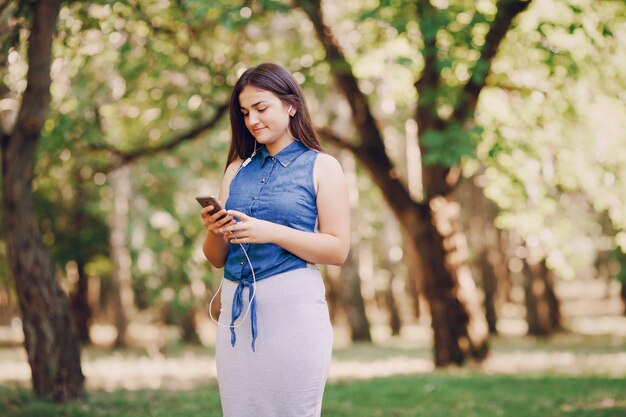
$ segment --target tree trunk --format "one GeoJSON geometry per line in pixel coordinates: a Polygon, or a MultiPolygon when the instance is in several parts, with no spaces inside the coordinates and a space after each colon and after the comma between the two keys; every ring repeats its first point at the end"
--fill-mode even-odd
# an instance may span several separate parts
{"type": "Polygon", "coordinates": [[[480,253],[478,259],[478,265],[481,272],[484,295],[484,305],[486,318],[490,334],[497,334],[497,315],[495,302],[497,291],[497,285],[498,281],[493,266],[489,260],[489,248],[484,248],[480,253]]]}
{"type": "Polygon", "coordinates": [[[543,260],[540,265],[546,288],[546,295],[547,301],[550,307],[550,318],[553,330],[558,330],[562,329],[562,317],[560,311],[560,302],[556,294],[555,287],[554,276],[551,270],[547,268],[545,260],[543,260]]]}
{"type": "MultiPolygon", "coordinates": [[[[92,316],[92,313],[88,298],[89,292],[89,278],[85,272],[86,257],[82,248],[77,248],[76,263],[76,285],[70,295],[70,301],[76,334],[80,342],[84,344],[90,342],[89,327],[92,316]]],[[[74,225],[77,236],[80,236],[87,223],[86,214],[84,205],[87,197],[81,184],[78,172],[74,175],[78,179],[77,183],[76,195],[74,202],[74,225]]],[[[80,237],[76,241],[79,245],[81,241],[80,237]]]]}
{"type": "Polygon", "coordinates": [[[512,289],[513,287],[511,275],[509,268],[508,262],[511,257],[509,253],[509,247],[510,233],[506,230],[497,230],[497,241],[495,251],[495,256],[499,261],[494,263],[495,272],[498,280],[498,286],[499,294],[503,301],[507,303],[513,302],[512,297],[512,289]]]}
{"type": "Polygon", "coordinates": [[[360,237],[359,228],[358,205],[359,196],[356,180],[356,171],[354,158],[349,153],[344,153],[340,158],[345,171],[350,192],[351,210],[351,249],[345,263],[342,265],[340,274],[341,278],[342,297],[344,301],[345,308],[351,332],[351,340],[356,341],[364,341],[371,342],[370,325],[366,315],[364,302],[361,290],[361,281],[359,273],[359,243],[360,237]]]}
{"type": "Polygon", "coordinates": [[[623,315],[626,316],[626,282],[622,281],[624,282],[621,282],[621,287],[620,294],[623,305],[623,315]]]}
{"type": "Polygon", "coordinates": [[[398,305],[396,299],[394,292],[394,281],[398,278],[392,273],[389,283],[385,296],[386,303],[389,313],[389,324],[391,332],[391,335],[396,336],[400,334],[401,326],[401,322],[398,305]]]}
{"type": "MultiPolygon", "coordinates": [[[[411,246],[420,253],[423,264],[424,294],[430,305],[435,343],[435,362],[438,367],[453,363],[462,363],[467,354],[481,360],[488,351],[486,324],[480,325],[484,318],[480,310],[471,305],[476,297],[471,294],[473,286],[465,279],[460,287],[457,272],[450,270],[446,260],[447,251],[444,246],[444,239],[433,224],[433,214],[430,209],[432,201],[437,196],[449,196],[451,188],[447,186],[444,193],[431,191],[447,180],[446,170],[431,166],[423,171],[425,202],[420,204],[415,202],[406,187],[399,179],[397,170],[387,155],[381,133],[364,94],[360,90],[352,69],[330,27],[325,24],[320,0],[300,0],[296,2],[308,16],[326,52],[326,59],[329,64],[338,88],[342,92],[351,108],[353,120],[362,142],[358,146],[337,137],[327,130],[320,130],[321,134],[339,145],[351,150],[370,172],[373,180],[380,189],[401,225],[411,237],[411,246]],[[458,298],[461,290],[468,294],[466,299],[458,298]]],[[[489,39],[491,49],[498,39],[489,39]]],[[[463,109],[474,103],[470,101],[463,109]]],[[[478,92],[470,92],[477,96],[478,92]]],[[[429,87],[436,88],[436,84],[429,87]]]]}
{"type": "Polygon", "coordinates": [[[536,264],[531,264],[525,259],[523,269],[525,295],[526,315],[528,326],[528,334],[534,336],[548,336],[561,327],[561,321],[559,309],[559,303],[553,288],[553,281],[544,261],[536,264]]]}
{"type": "MultiPolygon", "coordinates": [[[[434,223],[426,223],[433,215],[429,212],[422,212],[424,217],[421,222],[426,224],[426,228],[422,234],[414,239],[414,244],[427,262],[423,262],[424,272],[423,292],[429,302],[435,341],[435,364],[440,367],[451,363],[462,364],[468,354],[476,359],[483,359],[488,351],[487,326],[479,306],[475,288],[468,267],[462,264],[459,253],[455,248],[454,239],[458,239],[458,231],[450,223],[446,227],[450,233],[444,237],[434,223]]],[[[439,219],[440,221],[449,222],[449,220],[439,219]]],[[[439,208],[445,212],[444,207],[439,208]]]]}
{"type": "Polygon", "coordinates": [[[197,331],[198,324],[197,321],[197,312],[195,308],[192,308],[180,317],[179,322],[179,326],[181,330],[181,339],[187,344],[200,345],[200,338],[197,331]]]}
{"type": "Polygon", "coordinates": [[[70,296],[70,301],[74,326],[79,342],[84,343],[89,343],[90,341],[89,326],[92,315],[91,308],[88,301],[89,285],[89,278],[86,273],[85,268],[85,262],[81,259],[76,260],[76,267],[77,281],[74,289],[70,296]]]}
{"type": "Polygon", "coordinates": [[[14,307],[14,301],[12,295],[12,287],[4,287],[0,289],[0,325],[6,326],[10,325],[12,320],[17,314],[14,307]]]}
{"type": "Polygon", "coordinates": [[[131,257],[128,242],[129,236],[128,227],[129,206],[131,194],[130,167],[122,166],[110,174],[110,180],[113,191],[113,211],[109,225],[111,232],[110,236],[111,256],[113,265],[112,278],[113,288],[112,301],[115,324],[118,333],[114,345],[118,347],[128,346],[127,330],[130,318],[134,313],[134,294],[132,284],[131,257]]]}
{"type": "Polygon", "coordinates": [[[384,252],[383,259],[383,263],[387,272],[389,277],[385,295],[385,302],[389,317],[389,324],[392,335],[399,335],[402,324],[395,289],[396,284],[401,278],[399,275],[399,264],[400,258],[395,255],[395,251],[399,249],[401,244],[401,235],[399,227],[390,209],[387,206],[383,211],[383,215],[385,219],[385,224],[383,227],[381,243],[381,248],[384,252]]]}
{"type": "Polygon", "coordinates": [[[73,328],[68,301],[56,279],[53,263],[43,244],[37,220],[31,182],[34,175],[35,151],[50,102],[50,68],[52,56],[51,47],[60,6],[60,0],[32,2],[33,11],[31,32],[29,37],[27,85],[12,136],[2,139],[3,201],[5,234],[8,258],[15,283],[22,315],[26,349],[32,374],[33,389],[36,396],[50,398],[59,402],[82,397],[84,393],[84,377],[81,370],[79,346],[73,328]]]}
{"type": "Polygon", "coordinates": [[[405,252],[404,257],[407,267],[408,273],[406,279],[406,287],[411,296],[413,313],[415,318],[419,319],[421,315],[421,308],[420,295],[422,292],[423,280],[423,270],[422,261],[419,254],[411,242],[411,236],[406,230],[402,230],[403,239],[405,252]]]}
{"type": "Polygon", "coordinates": [[[502,274],[507,268],[505,259],[500,256],[499,239],[499,232],[493,224],[497,215],[497,207],[484,196],[483,190],[479,183],[484,174],[480,173],[472,178],[462,182],[458,188],[459,200],[463,201],[467,214],[463,226],[468,231],[467,235],[475,256],[473,263],[477,271],[484,295],[483,306],[490,334],[497,334],[497,317],[496,300],[498,293],[498,274],[502,274]]]}

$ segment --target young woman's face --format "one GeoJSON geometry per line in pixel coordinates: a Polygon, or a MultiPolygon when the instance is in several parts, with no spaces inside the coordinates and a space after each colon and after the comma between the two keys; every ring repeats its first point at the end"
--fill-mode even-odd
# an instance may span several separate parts
{"type": "MultiPolygon", "coordinates": [[[[252,85],[247,85],[242,90],[239,96],[240,109],[243,115],[246,126],[259,143],[279,147],[285,146],[292,141],[288,131],[289,116],[288,112],[289,106],[285,105],[278,97],[271,92],[260,89],[252,85]]],[[[291,109],[292,114],[295,109],[291,109]]]]}

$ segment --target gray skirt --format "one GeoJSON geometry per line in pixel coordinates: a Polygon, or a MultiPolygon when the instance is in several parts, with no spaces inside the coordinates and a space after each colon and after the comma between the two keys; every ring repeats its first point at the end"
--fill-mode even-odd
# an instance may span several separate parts
{"type": "Polygon", "coordinates": [[[242,320],[248,306],[248,286],[243,291],[243,310],[236,324],[236,345],[231,345],[230,323],[232,302],[237,283],[224,279],[221,296],[221,310],[217,335],[216,352],[218,383],[224,417],[319,417],[321,413],[322,398],[330,366],[333,340],[333,334],[326,302],[324,284],[319,269],[303,268],[280,274],[258,281],[255,286],[257,325],[258,334],[254,352],[251,347],[252,338],[251,334],[250,313],[242,320]]]}

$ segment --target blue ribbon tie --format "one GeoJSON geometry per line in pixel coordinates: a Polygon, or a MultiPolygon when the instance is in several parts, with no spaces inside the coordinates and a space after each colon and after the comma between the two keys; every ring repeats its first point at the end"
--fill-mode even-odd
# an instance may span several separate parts
{"type": "Polygon", "coordinates": [[[257,335],[256,301],[256,297],[253,298],[255,290],[253,282],[247,279],[241,279],[236,289],[233,297],[231,322],[230,326],[231,336],[231,344],[234,348],[236,342],[235,323],[241,314],[243,309],[243,290],[246,286],[249,287],[249,297],[252,341],[251,346],[253,351],[255,351],[255,342],[257,335]]]}

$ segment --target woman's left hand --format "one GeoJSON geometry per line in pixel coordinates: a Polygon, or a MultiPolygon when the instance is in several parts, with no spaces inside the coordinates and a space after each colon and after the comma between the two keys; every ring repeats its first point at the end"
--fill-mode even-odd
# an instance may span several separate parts
{"type": "Polygon", "coordinates": [[[275,224],[267,221],[258,219],[247,215],[241,212],[234,210],[228,210],[228,214],[232,217],[239,219],[238,223],[229,225],[220,229],[220,232],[224,233],[224,237],[234,244],[255,243],[269,243],[272,239],[273,233],[276,233],[275,228],[275,224]]]}

